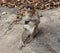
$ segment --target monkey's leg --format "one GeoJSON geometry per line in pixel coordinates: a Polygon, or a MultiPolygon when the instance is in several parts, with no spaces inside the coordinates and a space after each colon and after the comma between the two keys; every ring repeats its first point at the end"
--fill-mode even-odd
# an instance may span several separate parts
{"type": "Polygon", "coordinates": [[[18,48],[21,50],[24,46],[24,45],[23,41],[20,41],[18,48]]]}
{"type": "Polygon", "coordinates": [[[20,50],[25,46],[24,42],[25,36],[25,30],[24,30],[21,36],[20,42],[18,47],[20,50]]]}
{"type": "Polygon", "coordinates": [[[28,34],[27,30],[24,30],[23,34],[22,35],[21,40],[19,46],[20,51],[26,44],[26,40],[28,36],[28,34]]]}

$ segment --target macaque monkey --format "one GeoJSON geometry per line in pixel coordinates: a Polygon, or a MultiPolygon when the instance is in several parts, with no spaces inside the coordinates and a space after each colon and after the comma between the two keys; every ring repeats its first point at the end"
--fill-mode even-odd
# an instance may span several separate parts
{"type": "Polygon", "coordinates": [[[23,46],[24,46],[31,41],[38,32],[38,26],[40,22],[40,16],[38,15],[38,11],[33,8],[35,7],[31,4],[30,4],[26,6],[26,12],[23,14],[25,15],[22,19],[24,31],[22,35],[21,40],[19,46],[19,47],[21,50],[23,46]]]}

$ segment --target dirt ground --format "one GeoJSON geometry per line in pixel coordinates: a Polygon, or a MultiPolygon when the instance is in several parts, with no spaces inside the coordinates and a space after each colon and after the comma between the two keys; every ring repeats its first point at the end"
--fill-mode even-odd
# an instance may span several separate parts
{"type": "Polygon", "coordinates": [[[18,49],[19,44],[20,40],[20,36],[22,33],[23,29],[21,27],[23,26],[19,24],[14,24],[12,25],[12,29],[10,30],[8,30],[10,26],[10,22],[7,21],[12,19],[13,16],[15,19],[16,15],[17,14],[15,14],[17,10],[13,8],[10,9],[8,8],[1,7],[0,10],[0,53],[60,53],[60,8],[50,10],[40,11],[40,12],[43,16],[43,18],[42,16],[40,20],[41,22],[39,25],[39,32],[36,36],[30,43],[25,46],[27,47],[25,47],[21,50],[18,49]],[[6,12],[8,13],[5,13],[6,12]]]}

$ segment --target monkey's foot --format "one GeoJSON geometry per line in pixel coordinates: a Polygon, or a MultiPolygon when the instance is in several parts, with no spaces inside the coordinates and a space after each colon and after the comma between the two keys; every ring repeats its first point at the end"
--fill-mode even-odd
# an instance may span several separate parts
{"type": "Polygon", "coordinates": [[[22,42],[21,41],[18,47],[19,51],[20,50],[26,45],[22,42]]]}

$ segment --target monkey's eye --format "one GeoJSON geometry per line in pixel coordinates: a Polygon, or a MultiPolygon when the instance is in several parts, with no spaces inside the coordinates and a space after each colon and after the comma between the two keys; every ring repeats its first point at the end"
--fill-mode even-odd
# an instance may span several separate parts
{"type": "Polygon", "coordinates": [[[27,24],[31,21],[25,21],[25,24],[27,24]]]}

